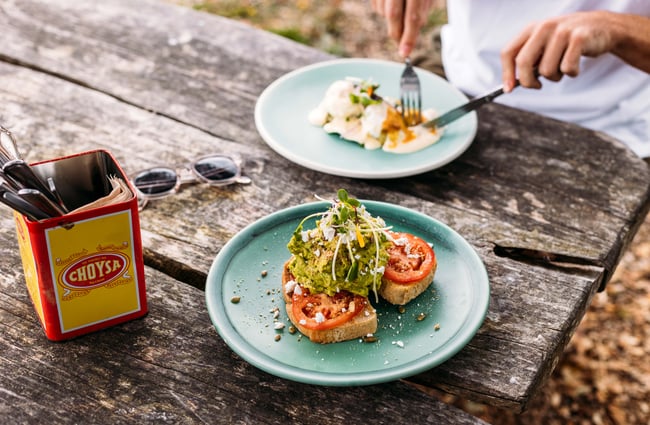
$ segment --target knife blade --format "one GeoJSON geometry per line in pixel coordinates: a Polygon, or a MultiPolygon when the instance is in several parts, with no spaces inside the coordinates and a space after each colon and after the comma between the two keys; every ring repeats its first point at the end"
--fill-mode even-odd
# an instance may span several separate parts
{"type": "MultiPolygon", "coordinates": [[[[479,96],[474,98],[468,102],[422,124],[425,128],[441,128],[460,118],[468,113],[473,111],[485,104],[493,101],[497,97],[504,93],[504,88],[502,86],[497,89],[490,92],[482,96],[479,96]]],[[[514,87],[519,86],[519,81],[517,80],[514,87]]]]}
{"type": "Polygon", "coordinates": [[[447,125],[483,105],[492,101],[504,92],[503,87],[500,88],[480,97],[477,97],[466,103],[422,124],[425,128],[441,128],[447,125]]]}

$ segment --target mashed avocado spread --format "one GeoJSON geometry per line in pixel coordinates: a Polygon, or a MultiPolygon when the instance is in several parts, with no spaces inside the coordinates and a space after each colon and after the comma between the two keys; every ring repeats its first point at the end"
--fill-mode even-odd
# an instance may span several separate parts
{"type": "Polygon", "coordinates": [[[356,199],[349,197],[347,191],[341,188],[338,192],[338,200],[334,201],[327,211],[310,215],[304,218],[295,230],[287,248],[294,255],[288,267],[296,281],[314,293],[324,293],[331,295],[343,289],[367,298],[370,288],[375,292],[379,289],[386,264],[389,256],[387,250],[391,245],[387,235],[389,229],[381,218],[371,216],[363,205],[356,199]],[[303,226],[309,219],[318,217],[315,228],[304,231],[303,226]]]}

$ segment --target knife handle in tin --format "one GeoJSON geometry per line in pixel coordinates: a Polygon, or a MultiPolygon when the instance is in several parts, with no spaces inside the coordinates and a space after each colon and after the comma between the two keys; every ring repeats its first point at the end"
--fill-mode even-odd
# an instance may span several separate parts
{"type": "Polygon", "coordinates": [[[6,176],[7,176],[24,188],[29,188],[36,189],[43,193],[50,200],[55,203],[59,203],[56,197],[39,177],[27,163],[20,159],[16,159],[8,162],[3,165],[2,170],[6,176]]]}
{"type": "Polygon", "coordinates": [[[27,201],[15,193],[1,189],[0,201],[33,221],[37,221],[49,218],[52,218],[48,214],[27,201]]]}
{"type": "Polygon", "coordinates": [[[66,213],[57,202],[53,202],[38,189],[28,188],[21,188],[17,193],[19,196],[31,204],[51,217],[56,217],[64,215],[66,213]]]}

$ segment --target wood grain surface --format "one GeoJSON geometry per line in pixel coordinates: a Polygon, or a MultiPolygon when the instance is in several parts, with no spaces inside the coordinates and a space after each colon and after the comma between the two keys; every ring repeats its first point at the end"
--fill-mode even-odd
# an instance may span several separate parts
{"type": "Polygon", "coordinates": [[[0,301],[3,333],[0,361],[2,370],[14,372],[2,387],[4,411],[61,420],[68,414],[55,388],[61,384],[74,389],[66,406],[77,405],[100,422],[125,422],[167,412],[184,412],[186,422],[213,421],[217,412],[233,422],[279,423],[284,414],[296,423],[305,416],[317,422],[321,413],[333,421],[351,415],[397,420],[416,408],[426,414],[408,420],[436,423],[436,414],[444,414],[435,401],[402,382],[347,390],[294,384],[262,373],[237,358],[211,328],[202,297],[207,273],[214,258],[227,241],[248,224],[275,211],[313,200],[313,195],[331,196],[342,186],[357,197],[395,203],[426,214],[448,224],[472,244],[486,265],[491,285],[489,313],[476,337],[458,354],[444,364],[408,380],[478,401],[520,411],[546,381],[595,293],[608,280],[648,210],[650,176],[646,164],[617,141],[593,131],[496,104],[481,108],[477,138],[467,152],[446,167],[417,176],[392,180],[358,180],[321,174],[289,162],[266,146],[255,129],[253,114],[256,99],[268,84],[289,71],[332,56],[232,21],[153,0],[113,0],[100,2],[7,0],[0,5],[3,42],[0,46],[0,122],[13,131],[27,160],[36,161],[99,148],[108,149],[128,173],[160,164],[184,164],[205,153],[220,152],[238,156],[253,184],[208,189],[199,185],[186,187],[174,196],[150,204],[140,215],[152,310],[147,318],[67,343],[54,344],[44,341],[25,291],[10,210],[2,208],[0,301]]]}

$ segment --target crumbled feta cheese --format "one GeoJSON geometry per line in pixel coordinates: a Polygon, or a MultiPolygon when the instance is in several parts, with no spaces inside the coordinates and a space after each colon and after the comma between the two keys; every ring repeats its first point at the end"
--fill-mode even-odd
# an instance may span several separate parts
{"type": "Polygon", "coordinates": [[[336,230],[327,223],[326,220],[322,220],[319,225],[320,228],[323,234],[324,239],[328,241],[332,241],[336,234],[336,230]]]}
{"type": "Polygon", "coordinates": [[[406,246],[408,242],[408,239],[404,237],[399,238],[395,239],[394,239],[393,243],[398,246],[406,246]]]}
{"type": "Polygon", "coordinates": [[[321,312],[317,312],[315,316],[315,321],[318,323],[323,323],[325,321],[325,317],[321,312]]]}
{"type": "Polygon", "coordinates": [[[307,325],[305,324],[307,323],[305,319],[301,319],[299,322],[299,324],[303,325],[307,325]]]}
{"type": "Polygon", "coordinates": [[[300,285],[296,284],[294,288],[293,293],[296,295],[302,295],[302,287],[300,285]]]}
{"type": "MultiPolygon", "coordinates": [[[[286,293],[288,294],[295,291],[295,289],[298,285],[296,281],[295,280],[291,280],[286,283],[284,288],[286,293]]],[[[300,295],[300,293],[297,294],[300,295]]]]}
{"type": "Polygon", "coordinates": [[[279,330],[284,329],[285,325],[284,323],[280,322],[275,322],[274,327],[275,330],[279,330]]]}

